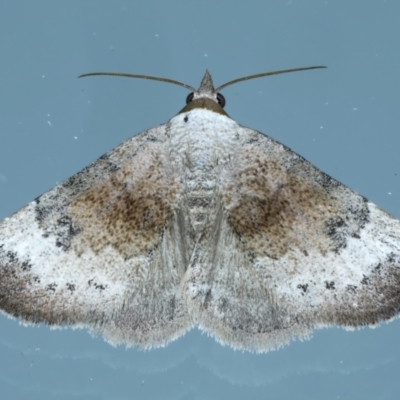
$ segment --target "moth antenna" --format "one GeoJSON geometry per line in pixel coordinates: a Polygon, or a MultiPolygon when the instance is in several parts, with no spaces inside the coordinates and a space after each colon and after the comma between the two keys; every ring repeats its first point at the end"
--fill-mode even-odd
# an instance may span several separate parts
{"type": "Polygon", "coordinates": [[[316,69],[327,68],[326,66],[314,66],[310,67],[304,67],[298,68],[288,69],[273,71],[262,73],[251,75],[235,79],[224,84],[215,89],[215,91],[219,91],[230,85],[240,82],[252,79],[268,76],[280,74],[285,73],[301,71],[316,69]]]}
{"type": "Polygon", "coordinates": [[[97,75],[106,76],[116,76],[123,77],[136,78],[152,80],[164,82],[174,84],[185,88],[191,91],[196,91],[196,89],[195,89],[189,85],[183,83],[172,79],[153,76],[138,74],[123,73],[115,72],[95,72],[93,73],[89,73],[78,76],[78,78],[86,77],[91,76],[99,76],[97,75]]]}

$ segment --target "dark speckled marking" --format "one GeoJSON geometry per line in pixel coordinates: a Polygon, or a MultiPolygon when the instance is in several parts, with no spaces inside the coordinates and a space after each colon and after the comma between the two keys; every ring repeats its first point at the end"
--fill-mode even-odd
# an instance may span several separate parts
{"type": "Polygon", "coordinates": [[[307,284],[300,284],[296,287],[302,290],[302,295],[304,295],[307,291],[309,285],[307,284]]]}
{"type": "Polygon", "coordinates": [[[325,287],[330,290],[334,290],[335,288],[335,282],[333,281],[325,281],[325,287]]]}
{"type": "Polygon", "coordinates": [[[341,216],[337,216],[330,219],[326,222],[326,233],[331,239],[334,243],[334,251],[337,252],[346,247],[347,240],[348,236],[345,229],[346,225],[344,221],[341,216]]]}
{"type": "Polygon", "coordinates": [[[352,293],[352,294],[356,294],[357,288],[357,286],[353,285],[347,285],[346,288],[346,290],[352,293]]]}
{"type": "Polygon", "coordinates": [[[370,278],[365,275],[363,275],[363,279],[361,280],[361,284],[365,285],[369,285],[370,283],[370,278]]]}
{"type": "Polygon", "coordinates": [[[74,292],[76,289],[76,285],[71,283],[67,283],[66,285],[68,290],[71,292],[74,292]]]}

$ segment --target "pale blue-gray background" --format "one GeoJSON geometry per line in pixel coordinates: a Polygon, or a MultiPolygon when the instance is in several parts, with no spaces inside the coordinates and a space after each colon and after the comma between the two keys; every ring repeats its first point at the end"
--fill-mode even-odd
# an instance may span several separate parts
{"type": "MultiPolygon", "coordinates": [[[[259,130],[281,141],[328,173],[400,218],[400,147],[399,76],[400,3],[396,0],[210,1],[148,1],[2,1],[0,8],[1,75],[0,87],[0,220],[127,138],[147,128],[165,122],[183,107],[187,92],[182,88],[157,82],[104,77],[77,79],[78,74],[102,70],[152,74],[176,79],[197,87],[206,69],[210,69],[216,85],[244,75],[271,70],[323,64],[329,66],[327,70],[303,72],[241,83],[224,91],[229,115],[242,124],[259,130]]],[[[374,329],[347,332],[337,328],[317,331],[310,342],[295,342],[279,351],[261,355],[237,352],[222,346],[195,330],[166,348],[147,352],[111,347],[100,338],[93,338],[85,331],[51,331],[46,326],[26,328],[0,314],[0,399],[276,399],[400,399],[400,320],[374,329]]]]}

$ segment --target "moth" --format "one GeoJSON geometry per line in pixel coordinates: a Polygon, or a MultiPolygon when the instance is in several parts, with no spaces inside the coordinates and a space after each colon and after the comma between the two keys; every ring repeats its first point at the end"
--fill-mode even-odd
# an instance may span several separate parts
{"type": "Polygon", "coordinates": [[[263,76],[324,67],[307,67],[263,73],[231,81],[215,89],[209,71],[205,73],[198,90],[174,80],[134,74],[98,73],[84,75],[113,75],[156,80],[177,84],[190,90],[186,106],[167,122],[132,137],[0,223],[0,308],[2,312],[27,324],[44,322],[55,327],[86,327],[95,335],[101,334],[109,343],[148,348],[163,346],[195,326],[220,342],[236,349],[263,352],[279,348],[292,340],[309,338],[315,328],[337,325],[347,328],[373,326],[398,316],[400,303],[400,222],[361,196],[321,171],[284,145],[261,133],[240,125],[224,111],[225,100],[219,91],[231,84],[263,76]]]}

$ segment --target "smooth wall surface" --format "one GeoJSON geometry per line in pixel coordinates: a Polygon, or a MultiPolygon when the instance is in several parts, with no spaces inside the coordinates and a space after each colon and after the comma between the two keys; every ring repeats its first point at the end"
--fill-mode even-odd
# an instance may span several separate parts
{"type": "MultiPolygon", "coordinates": [[[[4,218],[124,140],[148,128],[167,121],[183,107],[188,92],[176,86],[151,81],[104,77],[77,79],[78,74],[97,71],[117,71],[157,75],[179,80],[197,87],[206,69],[210,70],[216,85],[241,76],[269,70],[327,64],[328,69],[290,74],[244,82],[222,91],[227,100],[226,112],[237,121],[272,136],[302,155],[321,169],[362,194],[400,219],[400,134],[399,90],[400,54],[398,50],[400,4],[397,0],[212,1],[208,0],[184,1],[22,1],[2,3],[0,15],[1,70],[0,81],[0,219],[4,218]]],[[[122,347],[115,348],[81,330],[50,330],[47,326],[24,327],[0,314],[0,391],[2,399],[238,399],[398,399],[400,395],[400,321],[354,332],[333,328],[317,331],[311,341],[294,343],[278,351],[260,355],[236,352],[195,330],[165,348],[146,352],[122,347]]]]}

